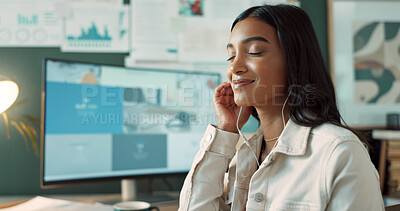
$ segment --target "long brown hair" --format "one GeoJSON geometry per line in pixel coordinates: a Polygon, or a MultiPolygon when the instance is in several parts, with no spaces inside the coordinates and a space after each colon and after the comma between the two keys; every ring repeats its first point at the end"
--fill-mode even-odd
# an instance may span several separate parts
{"type": "MultiPolygon", "coordinates": [[[[313,127],[326,123],[330,123],[348,129],[358,136],[360,140],[369,145],[365,138],[357,132],[347,126],[344,122],[337,107],[336,95],[330,73],[325,64],[315,32],[310,19],[306,12],[300,8],[295,6],[281,4],[274,6],[268,5],[252,7],[246,10],[237,17],[232,24],[231,31],[237,23],[249,17],[253,17],[265,22],[276,29],[277,34],[284,57],[286,66],[287,83],[291,93],[288,99],[288,106],[290,106],[290,118],[299,125],[313,127]]],[[[253,108],[252,115],[259,120],[256,110],[253,108]]]]}

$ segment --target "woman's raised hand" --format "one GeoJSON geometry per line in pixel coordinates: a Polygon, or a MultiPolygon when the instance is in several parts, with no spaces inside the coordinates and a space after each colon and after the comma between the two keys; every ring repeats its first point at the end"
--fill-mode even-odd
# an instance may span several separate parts
{"type": "MultiPolygon", "coordinates": [[[[233,132],[237,133],[236,123],[238,116],[240,108],[237,104],[235,104],[233,91],[229,82],[225,82],[216,87],[213,100],[213,105],[218,121],[218,128],[226,131],[233,132]]],[[[248,120],[250,116],[252,107],[248,106],[243,106],[241,116],[240,115],[239,128],[241,129],[248,120]]]]}

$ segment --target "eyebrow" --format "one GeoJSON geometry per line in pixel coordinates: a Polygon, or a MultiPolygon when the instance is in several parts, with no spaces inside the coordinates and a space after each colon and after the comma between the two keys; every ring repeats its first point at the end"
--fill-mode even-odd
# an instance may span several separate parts
{"type": "MultiPolygon", "coordinates": [[[[263,37],[259,36],[255,36],[253,37],[249,37],[243,40],[242,42],[243,44],[253,41],[260,41],[265,42],[269,44],[270,42],[266,39],[263,37]]],[[[229,43],[227,44],[227,48],[233,47],[233,44],[229,43]]]]}

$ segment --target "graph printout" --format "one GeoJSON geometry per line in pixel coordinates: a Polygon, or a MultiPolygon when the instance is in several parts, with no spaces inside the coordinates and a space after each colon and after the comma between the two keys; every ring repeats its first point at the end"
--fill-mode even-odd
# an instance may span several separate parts
{"type": "Polygon", "coordinates": [[[128,7],[115,7],[103,6],[99,7],[89,6],[76,6],[71,8],[71,17],[65,19],[63,41],[61,47],[61,51],[72,52],[128,52],[129,48],[129,18],[128,7]]]}
{"type": "Polygon", "coordinates": [[[51,47],[60,45],[62,36],[61,20],[55,16],[53,10],[54,8],[52,3],[48,1],[0,1],[0,47],[51,47]]]}

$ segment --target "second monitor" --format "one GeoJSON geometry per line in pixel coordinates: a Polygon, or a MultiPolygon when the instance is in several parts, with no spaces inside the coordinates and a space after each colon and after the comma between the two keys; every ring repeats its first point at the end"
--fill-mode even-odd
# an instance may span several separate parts
{"type": "Polygon", "coordinates": [[[175,71],[165,71],[152,69],[130,68],[48,59],[45,62],[44,86],[45,96],[43,104],[44,108],[42,168],[42,184],[46,186],[107,179],[119,179],[138,176],[184,173],[189,170],[207,124],[217,122],[212,105],[213,91],[220,81],[219,74],[213,73],[202,73],[175,71]]]}

